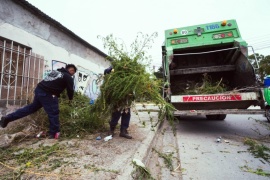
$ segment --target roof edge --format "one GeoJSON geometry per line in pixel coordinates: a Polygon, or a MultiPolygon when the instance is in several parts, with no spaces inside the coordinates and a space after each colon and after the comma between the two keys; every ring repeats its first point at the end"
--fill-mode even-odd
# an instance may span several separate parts
{"type": "Polygon", "coordinates": [[[29,11],[43,20],[50,24],[54,26],[58,29],[60,30],[69,36],[77,40],[81,43],[93,50],[93,51],[106,58],[109,56],[103,52],[86,41],[80,37],[64,26],[60,23],[44,13],[36,7],[29,3],[28,1],[24,0],[11,0],[13,1],[19,5],[21,5],[21,6],[29,11]]]}

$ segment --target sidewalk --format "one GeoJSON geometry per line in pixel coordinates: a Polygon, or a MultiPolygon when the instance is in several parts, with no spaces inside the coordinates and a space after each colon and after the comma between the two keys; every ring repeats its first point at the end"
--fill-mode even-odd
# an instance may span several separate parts
{"type": "MultiPolygon", "coordinates": [[[[133,158],[140,159],[143,163],[145,157],[150,153],[153,140],[156,134],[157,127],[151,128],[150,118],[154,122],[156,122],[158,118],[158,112],[151,112],[149,115],[148,112],[139,112],[137,116],[133,111],[132,113],[129,131],[133,138],[131,140],[119,137],[119,128],[117,128],[115,137],[108,141],[104,141],[105,133],[101,134],[102,140],[96,140],[96,137],[100,135],[100,134],[91,135],[83,139],[75,139],[59,141],[51,139],[43,139],[39,140],[31,139],[28,141],[23,141],[16,146],[23,148],[32,148],[33,150],[45,146],[52,146],[58,143],[64,147],[62,155],[50,155],[48,160],[44,163],[40,164],[40,167],[30,167],[26,169],[30,171],[25,171],[21,177],[23,179],[50,179],[81,180],[88,179],[109,180],[113,179],[122,180],[132,179],[131,175],[134,170],[132,163],[133,158]],[[48,168],[53,166],[49,163],[57,161],[59,165],[54,169],[48,172],[48,168]]],[[[0,165],[0,174],[3,178],[9,170],[11,174],[17,167],[10,161],[3,162],[0,158],[0,161],[5,164],[0,165]]],[[[137,109],[140,109],[141,105],[137,105],[137,109]]],[[[152,105],[150,109],[154,108],[152,105]]]]}

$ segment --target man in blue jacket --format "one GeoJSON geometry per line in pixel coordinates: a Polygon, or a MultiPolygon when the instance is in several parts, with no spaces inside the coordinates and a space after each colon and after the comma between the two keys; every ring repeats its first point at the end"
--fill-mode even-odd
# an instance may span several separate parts
{"type": "Polygon", "coordinates": [[[77,69],[76,66],[72,64],[68,64],[65,68],[54,70],[49,74],[45,78],[45,79],[38,83],[34,93],[35,93],[34,99],[32,103],[10,114],[1,117],[0,126],[4,129],[8,124],[8,123],[24,117],[33,113],[43,107],[48,116],[50,122],[49,129],[49,138],[53,139],[58,139],[60,133],[59,114],[59,105],[58,98],[65,88],[70,101],[73,99],[74,91],[74,79],[71,77],[76,73],[77,69]]]}

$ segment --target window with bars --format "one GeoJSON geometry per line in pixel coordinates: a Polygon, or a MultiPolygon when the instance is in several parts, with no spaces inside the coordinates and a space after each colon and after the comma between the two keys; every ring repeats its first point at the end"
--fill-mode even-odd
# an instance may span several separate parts
{"type": "Polygon", "coordinates": [[[31,52],[33,50],[29,47],[24,46],[11,40],[0,38],[0,89],[1,87],[0,96],[0,107],[4,107],[8,105],[17,105],[22,106],[26,104],[31,96],[33,95],[33,91],[36,85],[43,77],[44,57],[31,52]]]}

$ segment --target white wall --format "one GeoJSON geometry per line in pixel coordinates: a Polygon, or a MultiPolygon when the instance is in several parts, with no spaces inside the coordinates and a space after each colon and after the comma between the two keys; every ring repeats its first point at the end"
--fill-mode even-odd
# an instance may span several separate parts
{"type": "Polygon", "coordinates": [[[76,90],[86,94],[90,97],[95,98],[99,91],[97,84],[94,83],[98,77],[98,74],[103,74],[104,69],[110,66],[110,62],[105,59],[105,56],[97,52],[70,35],[64,33],[55,26],[50,24],[31,13],[29,11],[12,1],[6,0],[1,0],[0,11],[0,36],[11,40],[32,48],[32,52],[37,54],[43,56],[46,62],[44,69],[44,76],[53,69],[62,64],[60,63],[55,63],[53,68],[52,60],[54,60],[69,64],[74,64],[78,67],[78,71],[75,76],[76,90]]]}

